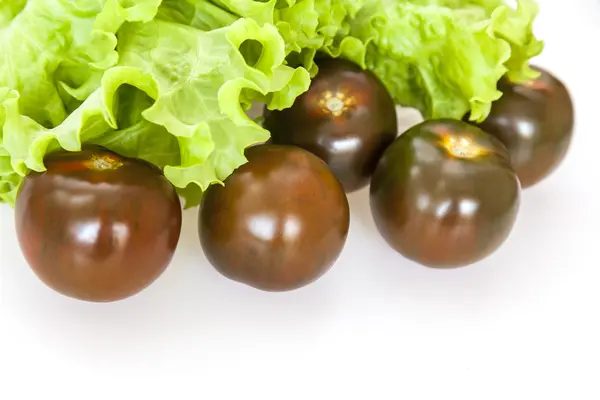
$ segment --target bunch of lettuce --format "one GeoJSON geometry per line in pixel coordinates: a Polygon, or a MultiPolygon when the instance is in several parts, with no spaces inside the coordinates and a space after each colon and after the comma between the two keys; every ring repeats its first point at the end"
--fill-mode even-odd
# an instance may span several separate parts
{"type": "Polygon", "coordinates": [[[272,109],[286,109],[309,87],[311,78],[319,71],[314,61],[319,54],[345,58],[371,70],[382,80],[399,105],[419,108],[426,118],[449,117],[460,118],[469,111],[472,119],[482,120],[488,115],[491,103],[501,96],[495,85],[504,74],[516,82],[536,76],[527,63],[543,49],[531,29],[538,10],[534,0],[520,0],[515,10],[501,0],[36,0],[14,0],[0,3],[0,142],[0,200],[13,205],[21,182],[29,170],[44,171],[44,154],[60,148],[76,152],[85,144],[99,144],[126,156],[141,158],[158,165],[190,206],[197,204],[202,192],[211,184],[220,183],[245,161],[244,148],[268,139],[269,133],[247,115],[247,110],[257,101],[272,109]]]}
{"type": "MultiPolygon", "coordinates": [[[[236,15],[275,25],[286,42],[287,61],[292,65],[301,65],[313,75],[318,71],[313,61],[317,53],[348,59],[375,73],[384,83],[398,104],[419,109],[425,118],[462,118],[468,111],[472,120],[481,121],[489,114],[491,103],[502,95],[496,88],[499,79],[505,75],[517,82],[534,78],[539,74],[529,67],[529,61],[543,51],[543,43],[533,35],[533,23],[538,13],[537,0],[516,0],[516,7],[512,8],[505,0],[272,0],[268,1],[214,0],[221,7],[236,15]]],[[[208,0],[189,0],[182,3],[205,4],[208,0]]],[[[196,15],[206,14],[206,10],[199,7],[196,15]]]]}
{"type": "Polygon", "coordinates": [[[352,22],[351,35],[359,39],[367,48],[364,58],[356,60],[379,76],[398,103],[419,109],[426,118],[461,118],[469,111],[471,120],[481,121],[488,116],[492,102],[500,98],[501,94],[497,89],[497,82],[505,75],[514,82],[520,82],[537,77],[539,73],[530,68],[529,61],[543,51],[543,43],[533,35],[532,26],[538,11],[536,0],[516,0],[517,8],[513,9],[502,0],[420,0],[398,1],[371,1],[352,22]]]}

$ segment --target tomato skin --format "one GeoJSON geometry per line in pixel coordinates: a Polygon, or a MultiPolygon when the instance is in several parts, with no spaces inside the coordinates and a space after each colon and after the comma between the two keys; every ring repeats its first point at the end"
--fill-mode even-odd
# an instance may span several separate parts
{"type": "Polygon", "coordinates": [[[264,291],[274,292],[295,290],[311,283],[319,278],[329,270],[340,254],[345,244],[349,228],[349,204],[342,187],[323,161],[311,153],[297,147],[262,144],[246,149],[247,162],[226,179],[224,186],[215,185],[208,188],[203,198],[199,215],[198,226],[199,238],[206,257],[218,272],[230,279],[264,291]]]}
{"type": "Polygon", "coordinates": [[[45,160],[47,171],[42,173],[32,172],[26,177],[18,194],[15,209],[16,232],[23,255],[34,272],[47,286],[68,297],[91,302],[109,302],[121,300],[136,294],[156,280],[169,265],[179,240],[182,218],[180,201],[173,187],[156,167],[143,161],[125,158],[101,148],[91,147],[79,152],[59,152],[48,155],[45,160]]]}
{"type": "Polygon", "coordinates": [[[265,112],[264,127],[271,132],[271,142],[275,144],[299,146],[317,155],[327,163],[348,194],[367,186],[380,156],[397,135],[397,117],[394,101],[384,86],[375,75],[348,61],[341,59],[323,59],[318,61],[319,71],[312,81],[309,90],[298,97],[292,107],[282,110],[265,112]]]}
{"type": "Polygon", "coordinates": [[[510,164],[507,150],[496,138],[465,122],[454,120],[431,120],[416,125],[403,134],[386,150],[374,174],[370,188],[370,207],[378,231],[392,248],[409,259],[428,267],[441,268],[453,268],[465,266],[486,258],[504,243],[512,229],[516,219],[520,203],[520,183],[510,164]],[[464,148],[459,146],[464,138],[472,144],[464,148]]]}
{"type": "Polygon", "coordinates": [[[569,92],[563,82],[547,70],[533,66],[542,74],[536,79],[525,83],[517,84],[511,83],[505,78],[500,81],[499,89],[503,94],[501,98],[492,104],[491,112],[484,122],[475,125],[500,139],[509,150],[512,163],[520,179],[523,189],[536,185],[554,172],[564,160],[572,142],[574,123],[574,106],[569,92]]]}

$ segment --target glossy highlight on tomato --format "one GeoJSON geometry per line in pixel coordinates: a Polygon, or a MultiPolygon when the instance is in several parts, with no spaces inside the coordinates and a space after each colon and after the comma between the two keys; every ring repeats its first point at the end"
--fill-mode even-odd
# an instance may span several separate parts
{"type": "Polygon", "coordinates": [[[520,205],[520,183],[510,163],[508,151],[498,139],[467,123],[457,120],[442,119],[423,122],[407,130],[387,149],[379,163],[370,185],[370,207],[376,226],[382,236],[391,247],[409,259],[429,267],[442,268],[452,268],[465,266],[486,258],[505,242],[514,225],[520,205]]]}
{"type": "Polygon", "coordinates": [[[223,186],[217,185],[210,186],[205,193],[200,209],[198,225],[200,242],[208,261],[225,277],[264,291],[289,291],[305,286],[319,278],[330,269],[339,256],[345,244],[349,228],[349,204],[341,185],[323,161],[311,153],[298,147],[262,144],[246,149],[247,162],[226,179],[223,186]]]}
{"type": "Polygon", "coordinates": [[[485,121],[476,125],[500,139],[509,150],[511,161],[520,179],[523,188],[528,188],[538,183],[555,171],[565,158],[572,140],[574,124],[574,108],[571,96],[565,84],[547,70],[534,66],[533,68],[542,74],[537,78],[524,83],[514,84],[504,77],[499,83],[499,89],[503,94],[501,98],[493,103],[491,111],[485,121]]]}
{"type": "Polygon", "coordinates": [[[18,240],[25,258],[37,276],[49,287],[66,296],[90,302],[108,302],[121,300],[136,294],[156,280],[169,265],[179,240],[182,218],[180,201],[173,187],[158,168],[144,161],[122,157],[103,148],[89,147],[79,152],[58,151],[45,157],[46,172],[31,172],[25,179],[17,197],[15,215],[18,240]]]}
{"type": "Polygon", "coordinates": [[[319,71],[312,81],[309,90],[297,98],[292,107],[278,111],[265,111],[264,127],[271,132],[271,143],[278,144],[299,146],[317,155],[327,163],[347,192],[355,191],[368,185],[378,160],[385,149],[397,137],[397,117],[394,101],[383,85],[375,75],[346,60],[340,59],[323,59],[318,62],[319,71]]]}

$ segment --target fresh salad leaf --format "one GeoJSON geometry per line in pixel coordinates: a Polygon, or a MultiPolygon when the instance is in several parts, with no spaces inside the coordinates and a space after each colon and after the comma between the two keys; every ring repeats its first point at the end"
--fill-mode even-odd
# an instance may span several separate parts
{"type": "Polygon", "coordinates": [[[163,0],[156,16],[157,19],[178,23],[194,27],[204,31],[207,31],[228,26],[237,20],[238,16],[214,4],[208,0],[163,0]]]}
{"type": "MultiPolygon", "coordinates": [[[[16,140],[25,143],[32,138],[31,133],[66,126],[65,121],[91,93],[99,87],[103,72],[118,62],[116,31],[127,21],[150,21],[154,16],[161,0],[142,0],[134,2],[123,0],[12,0],[0,2],[0,109],[0,200],[13,205],[24,172],[23,168],[14,168],[15,164],[19,165],[20,153],[12,154],[11,141],[15,140],[6,126],[7,122],[20,130],[22,126],[32,130],[16,131],[16,140]]],[[[34,147],[32,154],[40,151],[34,147]]]]}
{"type": "MultiPolygon", "coordinates": [[[[16,200],[17,191],[22,178],[16,173],[12,167],[10,153],[4,149],[0,141],[0,201],[14,204],[16,200]]],[[[4,126],[6,119],[6,106],[13,109],[17,106],[18,98],[18,94],[16,91],[0,87],[0,127],[4,126]]]]}
{"type": "MultiPolygon", "coordinates": [[[[260,24],[270,24],[275,26],[284,40],[287,64],[305,67],[314,77],[318,70],[314,62],[315,57],[319,51],[337,57],[342,56],[353,59],[364,57],[364,47],[359,40],[349,35],[350,31],[350,22],[367,0],[205,0],[164,0],[159,10],[157,18],[189,25],[203,30],[219,28],[231,24],[234,19],[249,18],[260,24]]],[[[252,52],[252,48],[245,51],[252,52]]],[[[256,57],[260,54],[252,54],[256,57]]]]}
{"type": "Polygon", "coordinates": [[[399,104],[419,109],[426,118],[446,117],[460,118],[468,113],[473,120],[482,121],[488,114],[492,103],[502,95],[495,86],[503,74],[516,81],[534,78],[538,74],[529,67],[529,61],[543,50],[543,44],[533,34],[532,25],[538,11],[536,0],[518,0],[516,9],[510,8],[504,0],[226,0],[171,0],[163,3],[162,9],[188,9],[178,14],[188,16],[177,21],[202,28],[209,19],[215,27],[231,23],[231,18],[250,18],[261,24],[266,23],[275,25],[286,43],[286,59],[289,64],[303,66],[314,76],[318,70],[314,62],[319,53],[334,57],[342,57],[369,69],[379,76],[399,104]]]}
{"type": "Polygon", "coordinates": [[[318,72],[315,60],[320,55],[344,58],[371,70],[382,80],[398,104],[419,109],[426,118],[461,118],[467,114],[479,122],[488,115],[491,103],[501,96],[495,85],[504,74],[516,82],[536,77],[528,62],[543,50],[543,43],[535,37],[531,28],[538,11],[536,0],[519,0],[515,10],[501,0],[60,0],[16,0],[0,3],[0,92],[0,200],[13,204],[20,183],[29,170],[44,171],[44,155],[57,148],[77,151],[87,144],[100,144],[126,156],[142,158],[159,166],[190,206],[198,203],[204,189],[211,184],[219,184],[245,160],[243,153],[247,146],[268,139],[268,132],[245,114],[254,102],[264,102],[270,110],[290,107],[298,95],[308,89],[310,78],[318,72]]]}
{"type": "MultiPolygon", "coordinates": [[[[199,190],[188,186],[195,185],[202,191],[211,184],[220,183],[235,169],[245,162],[244,149],[250,145],[267,140],[268,132],[248,117],[244,111],[255,101],[262,101],[274,109],[288,108],[297,96],[308,89],[310,78],[306,69],[284,66],[285,44],[273,25],[260,26],[252,19],[240,19],[226,27],[206,32],[189,26],[160,20],[124,25],[119,31],[119,64],[105,71],[99,87],[57,127],[48,128],[19,113],[16,90],[2,105],[4,116],[2,146],[10,156],[12,169],[22,177],[30,170],[44,171],[43,156],[56,147],[76,152],[86,143],[100,144],[116,152],[145,159],[164,168],[165,176],[184,194],[193,192],[195,201],[199,190]],[[249,40],[262,46],[262,54],[254,65],[249,65],[239,48],[249,40]]],[[[196,203],[188,198],[187,206],[196,203]]]]}
{"type": "Polygon", "coordinates": [[[448,7],[457,12],[458,17],[470,23],[492,18],[493,20],[494,35],[505,40],[511,45],[511,57],[506,63],[508,79],[517,82],[522,82],[536,77],[540,74],[534,71],[529,65],[530,59],[540,54],[543,49],[543,43],[533,35],[533,23],[539,11],[539,6],[535,0],[516,1],[517,9],[509,8],[504,0],[416,0],[412,2],[427,5],[435,5],[448,7]]]}
{"type": "Polygon", "coordinates": [[[64,105],[74,98],[82,100],[94,90],[104,70],[116,64],[119,58],[115,50],[117,42],[115,33],[125,21],[147,21],[153,18],[160,0],[144,0],[133,2],[121,0],[21,0],[0,2],[1,23],[0,28],[0,86],[19,91],[20,112],[47,127],[58,126],[71,111],[64,105]]]}
{"type": "Polygon", "coordinates": [[[155,103],[142,113],[146,120],[165,128],[178,139],[181,152],[180,164],[165,166],[165,175],[176,187],[184,188],[193,182],[204,190],[210,184],[222,182],[236,168],[246,161],[243,152],[246,147],[268,139],[268,132],[249,118],[245,112],[256,101],[265,102],[272,110],[290,107],[297,96],[308,89],[310,78],[306,70],[284,66],[284,42],[273,25],[260,26],[253,20],[241,18],[227,27],[205,32],[184,25],[158,21],[146,24],[131,24],[120,34],[121,64],[133,67],[150,75],[158,90],[155,103]],[[239,48],[249,41],[261,47],[261,56],[250,66],[239,48]]]}
{"type": "Polygon", "coordinates": [[[502,95],[497,89],[497,83],[504,74],[514,80],[525,80],[538,75],[528,65],[530,59],[542,52],[543,44],[532,34],[532,25],[538,11],[537,3],[533,0],[517,0],[518,8],[512,9],[502,0],[419,0],[403,1],[371,1],[360,10],[356,18],[352,20],[351,35],[360,40],[366,48],[364,59],[353,60],[374,72],[384,83],[399,104],[419,109],[425,118],[461,118],[469,112],[471,120],[481,121],[489,114],[491,103],[502,95]]]}

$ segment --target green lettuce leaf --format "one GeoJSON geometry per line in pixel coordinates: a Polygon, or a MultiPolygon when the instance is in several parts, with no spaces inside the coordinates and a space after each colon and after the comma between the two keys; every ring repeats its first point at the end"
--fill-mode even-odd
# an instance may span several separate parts
{"type": "MultiPolygon", "coordinates": [[[[0,2],[0,111],[0,201],[13,204],[25,169],[14,167],[22,153],[11,155],[13,141],[25,144],[34,139],[37,133],[72,124],[64,122],[74,110],[92,93],[99,87],[103,72],[118,62],[116,31],[127,21],[150,21],[154,16],[161,0],[140,0],[133,3],[127,0],[13,0],[0,2]],[[6,127],[7,123],[18,129],[11,132],[6,127]]],[[[40,147],[33,146],[31,152],[41,158],[40,147]]],[[[41,143],[52,141],[42,137],[41,143]]],[[[18,145],[19,152],[25,151],[18,145]]]]}
{"type": "MultiPolygon", "coordinates": [[[[510,8],[504,0],[243,0],[166,0],[161,7],[166,15],[178,15],[177,22],[200,28],[224,26],[231,23],[231,18],[250,18],[261,24],[267,23],[276,26],[286,45],[286,60],[291,65],[305,67],[313,77],[318,70],[314,62],[319,53],[347,59],[371,70],[380,77],[399,104],[417,108],[427,118],[449,117],[460,118],[469,112],[471,119],[480,121],[488,115],[492,103],[502,95],[496,88],[498,80],[504,75],[517,82],[535,77],[537,73],[529,67],[529,61],[542,51],[543,45],[533,34],[532,25],[538,11],[536,0],[519,0],[517,9],[510,8]]],[[[242,50],[248,56],[259,57],[260,49],[249,47],[242,50]]]]}
{"type": "Polygon", "coordinates": [[[534,0],[518,1],[516,10],[507,6],[505,0],[415,0],[411,3],[418,3],[424,5],[436,5],[450,8],[454,11],[459,19],[472,23],[490,18],[494,20],[493,25],[494,35],[510,43],[511,53],[510,59],[504,64],[507,68],[507,74],[509,79],[516,82],[522,82],[536,77],[540,74],[529,66],[530,59],[540,54],[543,50],[543,43],[533,35],[533,23],[539,11],[539,4],[534,0]]]}
{"type": "Polygon", "coordinates": [[[523,80],[535,77],[536,73],[528,65],[530,59],[542,51],[543,43],[535,38],[532,32],[532,25],[538,11],[537,3],[533,0],[517,0],[518,6],[515,10],[499,0],[418,0],[404,1],[383,0],[369,2],[352,21],[350,34],[359,40],[366,49],[364,59],[350,59],[374,72],[383,82],[399,104],[416,108],[427,118],[461,118],[469,112],[472,120],[481,121],[489,114],[491,103],[502,95],[497,89],[497,81],[505,75],[514,80],[523,80]]]}
{"type": "MultiPolygon", "coordinates": [[[[10,154],[4,149],[0,141],[0,201],[14,204],[16,197],[19,185],[21,181],[21,176],[16,173],[12,167],[10,154]]],[[[16,91],[5,88],[0,88],[0,118],[0,127],[4,126],[6,119],[6,107],[13,110],[11,111],[18,110],[18,94],[16,91]]]]}
{"type": "MultiPolygon", "coordinates": [[[[290,107],[296,97],[308,89],[310,78],[306,69],[285,66],[285,44],[275,27],[269,24],[261,26],[251,19],[239,19],[226,27],[209,31],[204,31],[185,25],[155,19],[145,23],[127,23],[118,30],[119,64],[103,72],[99,87],[56,127],[48,128],[18,111],[19,93],[11,90],[0,104],[0,116],[4,116],[2,146],[10,157],[10,169],[20,177],[25,176],[29,170],[44,171],[43,157],[47,152],[60,147],[69,151],[79,151],[84,144],[99,144],[121,154],[145,159],[163,168],[165,175],[186,199],[186,206],[196,205],[202,191],[212,184],[219,184],[245,161],[244,148],[268,139],[268,132],[248,117],[245,111],[256,101],[265,102],[272,110],[290,107]],[[246,60],[240,49],[246,41],[262,47],[261,55],[254,63],[246,60]]],[[[10,202],[14,188],[6,177],[3,200],[10,202]]],[[[14,174],[6,175],[14,180],[14,174]]]]}
{"type": "Polygon", "coordinates": [[[268,24],[260,26],[254,20],[240,19],[227,27],[205,32],[183,25],[157,21],[147,24],[130,25],[120,34],[121,64],[131,66],[150,74],[159,87],[155,103],[142,113],[145,119],[166,129],[177,137],[181,151],[180,165],[166,165],[164,174],[176,187],[185,188],[192,182],[204,189],[214,183],[220,183],[245,161],[243,150],[250,145],[267,140],[269,133],[249,118],[245,112],[256,101],[265,102],[272,110],[290,107],[297,96],[307,90],[311,79],[305,69],[284,66],[284,43],[274,26],[268,24]],[[248,41],[263,48],[257,61],[249,63],[239,49],[248,41]]]}
{"type": "Polygon", "coordinates": [[[197,28],[204,31],[208,31],[230,25],[240,17],[212,3],[208,0],[163,0],[155,18],[162,20],[190,26],[197,28]]]}
{"type": "MultiPolygon", "coordinates": [[[[349,35],[350,31],[350,22],[367,0],[216,0],[164,0],[159,10],[157,18],[189,25],[203,30],[219,28],[231,24],[233,20],[240,18],[250,18],[260,24],[270,24],[275,26],[284,40],[286,58],[289,65],[305,67],[313,77],[318,70],[314,62],[317,53],[322,52],[337,57],[341,56],[356,60],[364,59],[364,46],[361,41],[349,35]]],[[[260,49],[247,48],[242,50],[249,56],[256,57],[260,56],[260,49]]]]}
{"type": "Polygon", "coordinates": [[[97,88],[103,71],[117,63],[118,57],[116,50],[117,39],[115,33],[125,21],[148,21],[154,17],[161,0],[142,0],[134,2],[127,0],[12,0],[0,2],[0,86],[18,91],[21,113],[47,127],[54,127],[60,124],[76,106],[97,88]]]}
{"type": "Polygon", "coordinates": [[[254,102],[264,102],[270,110],[291,107],[296,97],[309,88],[310,80],[318,71],[314,61],[320,54],[348,59],[372,71],[382,80],[398,104],[418,108],[426,118],[461,118],[468,113],[471,119],[481,121],[488,115],[492,102],[501,96],[495,85],[504,74],[515,82],[533,78],[538,74],[529,67],[529,61],[543,50],[543,43],[535,37],[531,28],[538,11],[536,0],[518,0],[516,10],[507,6],[503,0],[24,0],[0,2],[0,96],[0,200],[13,204],[20,183],[29,170],[44,171],[43,159],[47,152],[60,148],[76,152],[87,144],[99,144],[127,156],[144,159],[160,166],[190,207],[198,203],[204,189],[222,181],[245,161],[244,148],[267,139],[269,133],[245,114],[254,102]]]}

